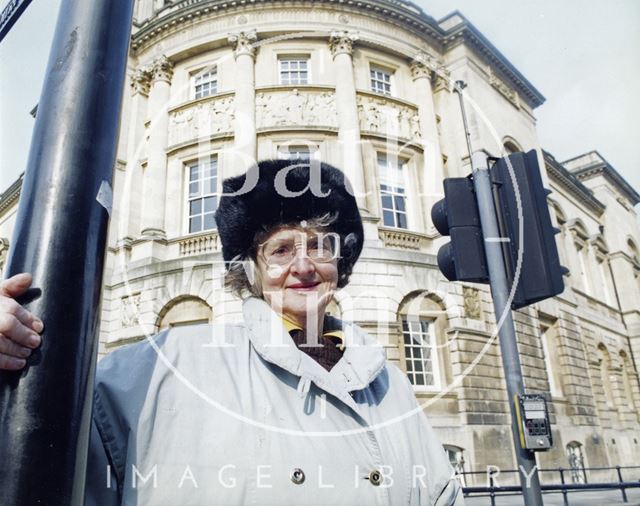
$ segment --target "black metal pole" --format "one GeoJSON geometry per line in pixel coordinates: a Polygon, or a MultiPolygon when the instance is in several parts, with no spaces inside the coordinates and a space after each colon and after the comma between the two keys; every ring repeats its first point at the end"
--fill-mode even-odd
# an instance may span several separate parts
{"type": "Polygon", "coordinates": [[[99,309],[108,222],[111,206],[111,182],[116,153],[120,112],[134,0],[63,0],[61,6],[38,111],[6,273],[32,272],[39,297],[26,303],[27,308],[42,319],[45,325],[41,347],[33,353],[22,371],[0,373],[0,505],[78,505],[84,503],[84,486],[99,317],[99,309]]]}

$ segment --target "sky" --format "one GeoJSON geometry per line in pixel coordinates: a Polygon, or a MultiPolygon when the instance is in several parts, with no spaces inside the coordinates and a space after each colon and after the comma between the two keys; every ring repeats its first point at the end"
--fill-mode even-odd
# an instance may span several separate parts
{"type": "MultiPolygon", "coordinates": [[[[417,0],[417,4],[436,20],[457,9],[473,23],[546,98],[546,102],[534,111],[538,124],[538,133],[542,146],[560,161],[596,149],[640,193],[640,163],[635,160],[635,150],[640,141],[640,0],[417,0]]],[[[60,0],[34,0],[0,46],[0,194],[14,181],[25,168],[34,120],[29,113],[38,102],[60,0]]],[[[3,8],[9,0],[0,0],[3,8]]]]}

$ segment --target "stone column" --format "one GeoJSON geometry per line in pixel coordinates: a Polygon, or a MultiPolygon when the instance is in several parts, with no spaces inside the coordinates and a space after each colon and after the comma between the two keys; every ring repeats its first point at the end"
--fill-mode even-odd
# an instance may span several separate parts
{"type": "Polygon", "coordinates": [[[225,177],[239,174],[255,163],[257,154],[256,143],[255,89],[255,57],[256,49],[254,44],[257,39],[256,31],[242,32],[236,34],[231,34],[227,40],[232,44],[236,63],[236,80],[235,105],[233,161],[230,170],[225,173],[225,177]]]}
{"type": "Polygon", "coordinates": [[[173,65],[167,57],[163,55],[154,61],[151,69],[152,81],[149,97],[149,107],[150,119],[147,166],[144,171],[143,182],[144,189],[141,222],[141,233],[143,237],[154,239],[163,239],[167,237],[164,228],[167,169],[166,151],[168,140],[168,111],[170,95],[170,84],[173,72],[173,65]]]}
{"type": "Polygon", "coordinates": [[[426,231],[429,235],[437,233],[431,219],[431,208],[433,204],[442,198],[443,194],[442,182],[444,177],[439,135],[436,118],[431,81],[433,75],[431,71],[437,67],[437,62],[435,58],[424,53],[420,53],[411,64],[410,69],[415,88],[416,102],[418,106],[418,113],[420,124],[421,142],[423,149],[423,166],[419,168],[419,185],[422,209],[422,214],[425,218],[426,231]]]}
{"type": "MultiPolygon", "coordinates": [[[[357,38],[356,34],[343,31],[336,31],[331,33],[330,40],[330,49],[334,60],[335,80],[336,84],[335,91],[339,130],[338,138],[341,152],[340,168],[344,171],[353,186],[358,206],[362,210],[367,211],[366,189],[362,156],[362,152],[356,93],[352,59],[353,43],[357,38]]],[[[368,195],[372,197],[372,191],[368,195]]]]}
{"type": "Polygon", "coordinates": [[[139,199],[132,199],[130,195],[142,195],[142,183],[140,161],[144,156],[144,143],[143,139],[151,77],[150,69],[143,67],[138,67],[132,74],[130,80],[131,92],[127,139],[126,164],[123,183],[121,187],[120,207],[120,220],[115,224],[118,246],[129,247],[136,234],[134,227],[140,219],[139,199]]]}

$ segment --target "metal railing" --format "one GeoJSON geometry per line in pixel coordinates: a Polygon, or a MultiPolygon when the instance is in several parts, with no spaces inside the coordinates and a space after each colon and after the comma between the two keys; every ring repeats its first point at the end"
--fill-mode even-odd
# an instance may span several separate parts
{"type": "MultiPolygon", "coordinates": [[[[560,483],[541,483],[542,492],[562,492],[564,506],[570,506],[568,494],[572,492],[588,490],[620,490],[624,504],[628,502],[626,488],[640,488],[640,471],[635,481],[625,481],[623,477],[623,471],[634,469],[640,469],[640,466],[616,466],[612,467],[599,467],[572,469],[574,468],[553,468],[539,469],[537,473],[559,473],[560,483]],[[587,482],[587,471],[615,471],[618,481],[598,482],[587,482]],[[584,483],[566,483],[566,472],[574,474],[581,473],[584,478],[584,483]]],[[[478,475],[487,476],[488,486],[463,486],[464,497],[474,497],[489,496],[491,500],[491,506],[495,506],[495,497],[506,495],[518,495],[522,493],[522,487],[518,485],[508,485],[502,486],[498,485],[494,477],[499,475],[518,474],[520,470],[494,470],[490,468],[486,471],[464,472],[460,473],[463,483],[467,483],[467,477],[478,475]]],[[[514,480],[518,481],[518,476],[514,476],[514,480]]]]}

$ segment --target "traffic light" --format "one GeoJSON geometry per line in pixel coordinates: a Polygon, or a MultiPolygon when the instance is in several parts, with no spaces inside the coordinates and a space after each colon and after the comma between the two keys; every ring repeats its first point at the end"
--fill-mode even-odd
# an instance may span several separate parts
{"type": "Polygon", "coordinates": [[[483,283],[487,283],[489,278],[482,233],[473,183],[470,178],[448,178],[443,181],[445,198],[433,205],[431,212],[432,220],[437,230],[444,236],[450,235],[451,241],[440,248],[437,256],[438,266],[446,278],[451,281],[465,281],[483,283]]]}
{"type": "Polygon", "coordinates": [[[502,238],[509,239],[502,243],[507,277],[511,286],[515,278],[519,248],[522,247],[522,261],[520,275],[511,308],[517,309],[561,293],[564,289],[563,275],[568,271],[560,264],[555,236],[560,231],[552,226],[547,200],[547,195],[551,192],[543,187],[536,151],[532,150],[527,153],[513,153],[508,158],[517,187],[512,179],[506,158],[499,159],[490,169],[494,191],[494,202],[502,238]],[[518,198],[521,203],[523,237],[520,243],[519,230],[520,222],[518,206],[518,198]]]}

